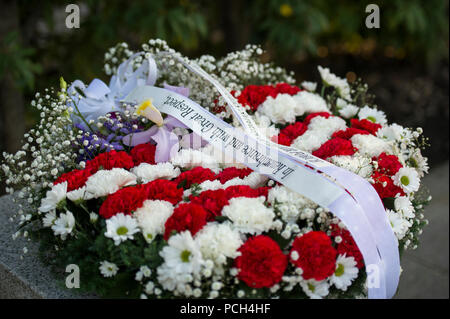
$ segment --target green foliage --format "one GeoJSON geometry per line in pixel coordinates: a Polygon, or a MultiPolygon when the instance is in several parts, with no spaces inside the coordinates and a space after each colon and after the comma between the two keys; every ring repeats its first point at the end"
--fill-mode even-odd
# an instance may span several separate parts
{"type": "Polygon", "coordinates": [[[0,43],[0,80],[4,77],[6,73],[11,73],[18,88],[27,88],[31,90],[34,89],[35,79],[35,75],[41,71],[41,66],[31,61],[31,58],[35,52],[35,50],[31,48],[23,46],[19,40],[19,35],[17,31],[11,31],[0,43]]]}

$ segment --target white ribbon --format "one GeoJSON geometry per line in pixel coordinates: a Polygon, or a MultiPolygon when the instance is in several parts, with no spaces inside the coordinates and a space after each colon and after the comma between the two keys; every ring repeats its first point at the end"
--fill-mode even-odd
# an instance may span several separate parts
{"type": "MultiPolygon", "coordinates": [[[[222,85],[194,63],[185,61],[173,53],[161,52],[157,56],[169,56],[177,60],[187,68],[213,85],[223,97],[236,117],[245,129],[245,133],[238,129],[232,127],[190,99],[171,91],[153,86],[138,86],[124,99],[125,103],[137,103],[149,98],[160,111],[171,115],[181,121],[204,139],[227,154],[233,154],[234,159],[261,173],[266,175],[298,193],[303,195],[320,205],[327,208],[344,223],[354,239],[364,259],[368,276],[369,298],[392,298],[396,291],[400,272],[398,242],[389,224],[383,204],[372,185],[361,177],[303,151],[271,142],[260,135],[257,126],[245,110],[222,85]]],[[[155,71],[152,70],[152,78],[156,73],[156,65],[154,61],[148,64],[155,66],[155,71]]]]}

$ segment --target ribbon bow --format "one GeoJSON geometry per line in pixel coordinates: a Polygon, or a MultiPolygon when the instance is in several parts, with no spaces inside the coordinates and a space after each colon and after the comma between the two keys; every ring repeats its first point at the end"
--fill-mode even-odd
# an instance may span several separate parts
{"type": "MultiPolygon", "coordinates": [[[[178,135],[173,132],[173,128],[188,128],[187,126],[173,116],[169,115],[164,119],[163,119],[161,114],[152,104],[150,100],[145,100],[140,104],[136,110],[136,114],[144,116],[156,124],[147,130],[142,132],[130,134],[123,137],[122,142],[128,146],[134,146],[152,141],[156,143],[155,162],[166,162],[177,153],[180,146],[178,135]]],[[[181,141],[181,145],[184,147],[192,147],[192,145],[199,147],[204,146],[207,142],[203,140],[195,133],[184,135],[181,141]]],[[[189,88],[177,87],[164,84],[164,87],[169,90],[188,97],[189,93],[189,88]]]]}

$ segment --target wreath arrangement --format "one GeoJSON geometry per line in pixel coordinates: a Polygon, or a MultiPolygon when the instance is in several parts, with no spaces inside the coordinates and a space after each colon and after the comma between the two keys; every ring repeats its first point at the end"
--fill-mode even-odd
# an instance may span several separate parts
{"type": "MultiPolygon", "coordinates": [[[[367,298],[366,266],[360,250],[351,233],[337,216],[301,194],[219,152],[203,139],[194,146],[192,130],[174,117],[160,113],[150,98],[132,106],[122,101],[134,88],[145,84],[151,73],[151,67],[143,67],[146,57],[169,51],[172,55],[155,59],[158,75],[155,85],[193,100],[223,121],[236,127],[240,126],[223,97],[201,77],[191,74],[179,60],[190,61],[157,39],[142,45],[143,54],[136,54],[123,42],[106,52],[104,70],[111,78],[109,86],[97,79],[86,85],[78,80],[68,85],[61,77],[59,90],[50,89],[36,95],[31,105],[40,112],[40,123],[24,136],[24,146],[15,154],[4,154],[2,168],[9,193],[17,193],[21,207],[16,216],[21,229],[14,236],[29,236],[39,241],[43,259],[60,272],[69,263],[80,267],[82,289],[107,297],[158,298],[367,298]]],[[[359,80],[351,84],[319,66],[322,83],[303,82],[296,86],[293,74],[270,63],[260,63],[261,48],[249,45],[244,50],[232,53],[221,59],[205,55],[193,61],[228,90],[253,120],[262,134],[269,140],[304,151],[353,173],[370,182],[384,205],[387,218],[398,242],[398,251],[416,247],[425,221],[422,209],[432,199],[420,185],[420,180],[428,171],[427,159],[420,152],[427,144],[420,128],[415,130],[388,123],[385,114],[375,106],[367,86],[359,80]]]]}

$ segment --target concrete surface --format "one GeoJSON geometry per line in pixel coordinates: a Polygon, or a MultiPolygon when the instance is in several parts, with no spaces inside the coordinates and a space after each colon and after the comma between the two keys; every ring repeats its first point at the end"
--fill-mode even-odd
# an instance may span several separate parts
{"type": "MultiPolygon", "coordinates": [[[[425,229],[421,237],[421,244],[417,250],[405,252],[402,261],[403,272],[400,282],[399,290],[396,298],[449,298],[449,167],[448,162],[433,169],[430,174],[424,179],[424,183],[430,188],[433,200],[430,206],[426,209],[425,214],[430,223],[425,229]]],[[[16,230],[16,224],[10,223],[9,218],[17,209],[10,196],[0,197],[0,298],[77,298],[94,296],[80,295],[68,289],[62,288],[54,278],[49,268],[44,266],[37,257],[37,244],[20,238],[13,241],[11,236],[16,230]],[[21,259],[22,252],[25,245],[28,249],[28,253],[21,259]]]]}
{"type": "Polygon", "coordinates": [[[423,181],[429,188],[433,198],[430,205],[425,209],[425,216],[429,221],[429,225],[425,227],[423,233],[420,238],[420,246],[415,250],[409,250],[404,253],[401,263],[403,269],[403,273],[400,279],[399,289],[396,298],[402,298],[406,299],[415,298],[449,298],[449,164],[447,163],[437,167],[432,170],[430,174],[425,177],[423,181]]]}

